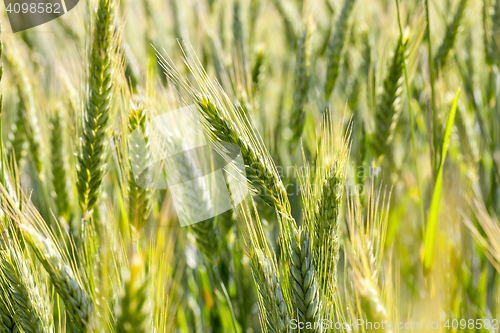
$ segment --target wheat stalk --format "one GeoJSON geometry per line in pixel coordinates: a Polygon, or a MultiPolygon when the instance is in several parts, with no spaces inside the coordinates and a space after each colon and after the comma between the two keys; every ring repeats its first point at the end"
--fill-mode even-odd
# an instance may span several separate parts
{"type": "Polygon", "coordinates": [[[102,181],[106,170],[106,162],[110,138],[109,133],[111,110],[114,95],[115,57],[116,44],[115,37],[115,0],[99,0],[95,18],[95,22],[90,53],[88,79],[88,94],[83,117],[83,131],[81,141],[81,149],[78,157],[77,178],[77,186],[81,208],[84,213],[92,209],[98,199],[102,181]]]}
{"type": "Polygon", "coordinates": [[[356,0],[345,0],[340,14],[335,25],[335,32],[328,45],[325,91],[325,99],[328,100],[335,86],[336,81],[338,77],[340,68],[342,63],[342,56],[345,46],[345,42],[348,31],[349,20],[356,0]]]}

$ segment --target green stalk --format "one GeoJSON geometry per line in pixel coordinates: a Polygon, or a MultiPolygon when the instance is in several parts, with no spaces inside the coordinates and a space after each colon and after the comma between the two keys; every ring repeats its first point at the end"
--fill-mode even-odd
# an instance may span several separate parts
{"type": "MultiPolygon", "coordinates": [[[[412,148],[415,166],[416,173],[419,202],[420,213],[421,217],[422,235],[423,237],[425,234],[425,222],[424,211],[422,201],[422,194],[418,163],[417,152],[415,143],[414,122],[412,110],[411,99],[410,87],[407,70],[406,63],[406,45],[401,40],[403,52],[403,64],[405,83],[407,93],[409,113],[411,132],[411,136],[412,148]]],[[[401,21],[399,5],[399,0],[396,0],[398,20],[398,22],[400,33],[400,38],[403,39],[403,31],[401,21]]]]}
{"type": "Polygon", "coordinates": [[[430,142],[431,164],[433,183],[434,183],[436,169],[437,157],[437,116],[435,104],[435,81],[434,64],[432,54],[432,47],[430,30],[429,7],[429,0],[425,0],[426,21],[427,25],[426,34],[428,50],[428,56],[430,77],[431,93],[431,105],[430,105],[432,113],[432,136],[430,142]]]}

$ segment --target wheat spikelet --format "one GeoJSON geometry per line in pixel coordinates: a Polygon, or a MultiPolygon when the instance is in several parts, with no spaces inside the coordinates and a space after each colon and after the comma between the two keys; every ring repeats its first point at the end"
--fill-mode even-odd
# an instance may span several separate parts
{"type": "Polygon", "coordinates": [[[442,68],[445,64],[450,52],[454,45],[458,32],[459,27],[463,16],[465,11],[466,5],[468,0],[460,0],[458,7],[453,17],[452,21],[447,24],[445,36],[438,50],[434,59],[434,65],[436,69],[442,68]]]}
{"type": "Polygon", "coordinates": [[[125,283],[124,290],[119,302],[120,304],[116,322],[116,333],[144,333],[149,332],[148,327],[149,321],[147,293],[147,280],[141,277],[142,263],[138,255],[133,255],[130,271],[130,275],[125,283]]]}
{"type": "Polygon", "coordinates": [[[339,70],[341,66],[342,54],[345,47],[345,42],[348,30],[349,20],[356,0],[345,0],[340,14],[335,25],[335,32],[328,45],[327,66],[326,72],[325,95],[325,99],[329,100],[339,74],[339,70]]]}
{"type": "Polygon", "coordinates": [[[57,207],[57,212],[59,216],[64,218],[64,220],[68,222],[70,205],[68,200],[69,196],[67,185],[68,176],[67,173],[67,167],[65,161],[67,155],[67,151],[65,148],[65,122],[61,117],[62,109],[59,109],[52,118],[51,123],[51,153],[52,175],[52,180],[54,191],[52,195],[57,207]]]}
{"type": "Polygon", "coordinates": [[[114,17],[115,13],[115,0],[99,0],[97,9],[90,53],[88,86],[89,90],[84,112],[83,125],[83,131],[81,141],[81,149],[78,159],[77,176],[77,186],[81,209],[86,212],[92,209],[98,198],[102,181],[106,170],[106,159],[110,138],[109,133],[111,110],[113,99],[116,42],[114,33],[115,29],[114,17]]]}
{"type": "MultiPolygon", "coordinates": [[[[392,57],[388,73],[383,83],[383,91],[376,109],[375,120],[375,129],[373,134],[371,147],[376,158],[379,158],[387,152],[398,122],[402,105],[401,99],[402,97],[404,77],[403,69],[403,50],[401,38],[397,44],[392,57]]],[[[403,42],[407,44],[407,38],[403,36],[403,42]]]]}
{"type": "Polygon", "coordinates": [[[305,120],[305,112],[304,107],[306,100],[309,83],[310,69],[310,58],[311,54],[310,41],[310,36],[311,32],[308,23],[301,32],[298,39],[297,44],[296,66],[295,71],[295,83],[293,99],[293,106],[291,115],[293,136],[292,137],[292,149],[293,151],[303,131],[305,120]]]}
{"type": "Polygon", "coordinates": [[[291,280],[293,300],[298,316],[299,321],[307,324],[312,325],[312,329],[305,329],[304,332],[310,333],[319,332],[314,328],[314,324],[318,322],[320,304],[319,295],[319,289],[317,281],[310,241],[307,232],[302,229],[295,232],[291,242],[291,257],[290,262],[291,280]]]}
{"type": "Polygon", "coordinates": [[[144,104],[140,102],[136,103],[131,101],[130,108],[130,112],[128,120],[128,128],[130,133],[139,128],[143,135],[141,136],[144,141],[147,155],[143,157],[144,151],[137,152],[140,146],[134,142],[129,143],[131,155],[130,156],[130,167],[128,183],[129,187],[129,220],[132,226],[137,230],[141,230],[145,225],[148,219],[151,209],[151,191],[149,188],[137,185],[137,180],[133,172],[133,166],[136,166],[138,170],[142,170],[142,166],[150,160],[151,160],[149,134],[146,128],[146,124],[148,119],[144,104]]]}

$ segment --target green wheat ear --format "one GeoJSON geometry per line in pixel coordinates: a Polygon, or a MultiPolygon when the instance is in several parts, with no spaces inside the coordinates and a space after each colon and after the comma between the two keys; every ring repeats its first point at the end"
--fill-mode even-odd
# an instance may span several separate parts
{"type": "MultiPolygon", "coordinates": [[[[314,323],[319,321],[318,319],[320,310],[319,289],[315,270],[313,256],[309,236],[305,230],[295,230],[291,243],[291,257],[290,261],[291,281],[293,300],[294,305],[298,315],[298,319],[302,322],[307,323],[314,323]]],[[[319,332],[315,328],[306,330],[303,332],[312,333],[319,332]]]]}
{"type": "Polygon", "coordinates": [[[6,294],[1,288],[0,290],[0,332],[3,333],[12,333],[16,331],[17,329],[14,319],[10,313],[6,305],[8,301],[6,294]]]}
{"type": "Polygon", "coordinates": [[[38,119],[33,91],[31,83],[26,71],[25,65],[17,55],[8,54],[7,60],[12,71],[14,80],[19,96],[19,110],[18,117],[13,128],[11,140],[11,147],[12,151],[10,153],[14,155],[19,166],[24,156],[25,145],[27,142],[37,172],[40,180],[44,180],[43,167],[42,161],[44,160],[43,152],[44,154],[40,125],[38,119]]]}
{"type": "Polygon", "coordinates": [[[259,250],[256,250],[251,257],[251,266],[254,279],[259,295],[259,305],[265,317],[261,319],[263,322],[269,333],[288,332],[290,318],[288,309],[285,298],[273,265],[269,259],[259,250]]]}
{"type": "Polygon", "coordinates": [[[115,14],[115,0],[99,0],[95,21],[89,60],[88,85],[89,92],[84,110],[83,127],[80,153],[78,159],[77,176],[77,183],[80,205],[84,213],[92,209],[98,198],[103,178],[107,168],[106,163],[110,139],[110,119],[114,92],[116,63],[116,57],[115,14]]]}
{"type": "Polygon", "coordinates": [[[291,117],[293,135],[291,143],[293,152],[301,135],[304,127],[305,119],[305,113],[304,106],[306,102],[310,76],[310,59],[311,55],[310,38],[311,33],[309,25],[307,23],[305,27],[301,32],[297,44],[296,66],[295,71],[295,84],[293,99],[293,105],[291,117]]]}
{"type": "Polygon", "coordinates": [[[46,238],[42,236],[33,228],[21,225],[20,228],[28,245],[32,248],[36,255],[48,274],[51,281],[56,291],[65,304],[66,310],[79,332],[83,333],[95,328],[95,322],[93,316],[94,307],[92,302],[88,295],[82,286],[82,284],[76,277],[75,272],[71,266],[64,260],[55,243],[50,238],[46,238]]]}
{"type": "Polygon", "coordinates": [[[466,5],[469,0],[460,0],[457,10],[454,15],[452,20],[447,26],[445,35],[441,45],[440,46],[434,59],[434,65],[436,69],[442,68],[445,64],[450,52],[453,47],[455,43],[458,32],[459,27],[465,12],[466,5]]]}
{"type": "Polygon", "coordinates": [[[1,279],[2,288],[5,294],[9,297],[15,323],[25,332],[32,332],[36,333],[49,332],[50,328],[49,324],[45,319],[41,307],[45,306],[40,288],[37,288],[31,271],[22,258],[17,257],[19,254],[10,249],[2,251],[0,255],[1,279]]]}
{"type": "Polygon", "coordinates": [[[326,72],[325,95],[325,99],[328,100],[335,86],[336,81],[338,77],[342,61],[342,54],[345,47],[345,42],[348,30],[349,20],[356,0],[344,0],[341,12],[335,25],[335,32],[328,45],[327,66],[326,72]]]}
{"type": "Polygon", "coordinates": [[[402,42],[407,44],[408,38],[404,37],[398,41],[394,51],[388,73],[383,83],[383,91],[376,109],[375,120],[375,128],[372,140],[371,147],[375,157],[379,158],[388,152],[389,146],[395,131],[401,111],[402,103],[401,103],[404,79],[404,66],[403,62],[404,60],[402,42]]]}
{"type": "Polygon", "coordinates": [[[52,175],[52,180],[54,191],[53,195],[57,208],[57,212],[60,217],[64,218],[65,222],[68,222],[70,210],[68,187],[68,177],[65,159],[67,155],[67,150],[65,146],[66,139],[65,130],[65,122],[61,117],[62,109],[59,109],[53,117],[51,121],[51,153],[52,175]]]}
{"type": "Polygon", "coordinates": [[[147,121],[148,119],[144,104],[131,102],[130,111],[128,122],[128,128],[130,133],[139,128],[142,132],[145,145],[146,151],[137,152],[136,149],[141,146],[133,142],[129,142],[130,152],[130,167],[128,184],[129,186],[129,220],[132,226],[137,230],[143,229],[148,219],[151,209],[151,199],[152,191],[145,187],[138,186],[136,178],[133,171],[133,167],[136,166],[138,170],[142,170],[147,161],[151,160],[150,151],[150,145],[149,134],[146,128],[147,121]],[[143,156],[145,152],[147,155],[143,156]]]}

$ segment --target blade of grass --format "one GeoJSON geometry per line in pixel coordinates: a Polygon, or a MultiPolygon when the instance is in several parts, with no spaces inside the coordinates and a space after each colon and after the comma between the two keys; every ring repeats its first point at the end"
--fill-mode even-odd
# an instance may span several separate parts
{"type": "Polygon", "coordinates": [[[443,170],[447,151],[450,139],[457,108],[457,104],[460,93],[460,89],[459,89],[454,100],[453,101],[451,110],[448,119],[441,149],[442,152],[439,167],[434,185],[434,189],[428,219],[427,227],[425,236],[424,259],[423,265],[424,275],[428,275],[432,268],[434,257],[436,238],[438,218],[439,209],[442,186],[442,182],[443,170]]]}

